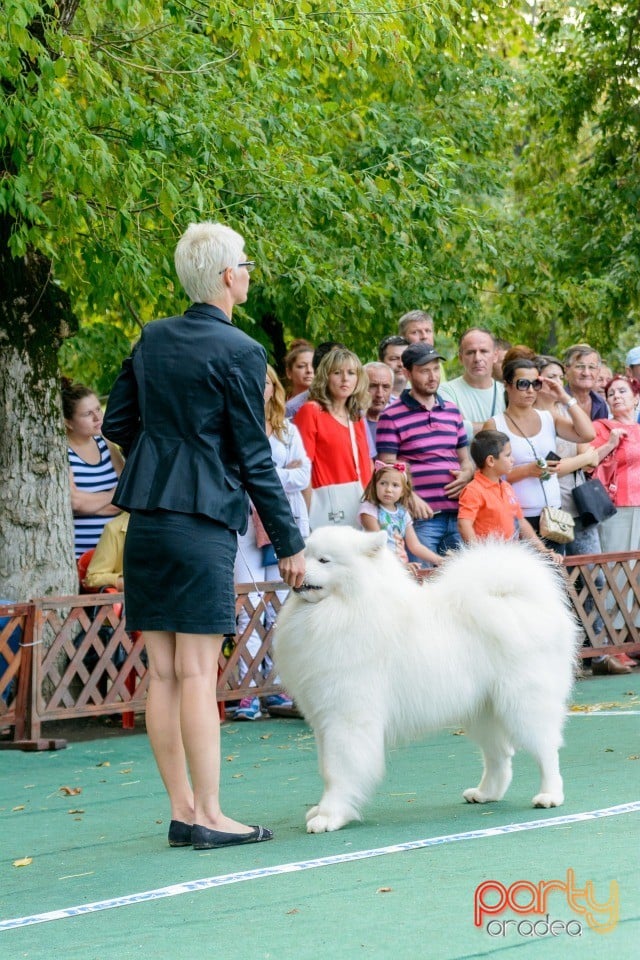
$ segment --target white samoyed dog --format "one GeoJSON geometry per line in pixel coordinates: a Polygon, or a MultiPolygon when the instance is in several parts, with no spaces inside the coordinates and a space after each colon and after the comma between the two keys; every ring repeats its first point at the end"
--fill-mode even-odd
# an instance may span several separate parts
{"type": "Polygon", "coordinates": [[[511,782],[511,756],[521,747],[536,759],[542,780],[532,805],[547,808],[563,804],[564,796],[558,756],[569,695],[573,683],[580,632],[569,605],[561,576],[546,559],[522,544],[492,541],[458,551],[422,585],[416,582],[386,546],[386,533],[366,533],[346,527],[323,527],[313,532],[306,545],[306,573],[303,587],[291,592],[278,617],[274,642],[275,658],[282,681],[314,729],[324,790],[319,803],[307,812],[307,832],[335,831],[360,816],[362,807],[384,775],[385,749],[445,726],[460,725],[481,748],[485,765],[479,784],[464,791],[466,801],[480,803],[501,800],[511,782]]]}

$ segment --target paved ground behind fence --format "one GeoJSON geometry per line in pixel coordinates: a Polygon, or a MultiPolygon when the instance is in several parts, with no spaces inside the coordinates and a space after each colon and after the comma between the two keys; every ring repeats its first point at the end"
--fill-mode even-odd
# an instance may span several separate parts
{"type": "MultiPolygon", "coordinates": [[[[366,812],[364,822],[324,836],[308,836],[303,830],[304,809],[317,800],[320,788],[312,735],[303,721],[272,720],[250,724],[227,723],[223,729],[224,806],[240,819],[268,824],[277,832],[274,842],[222,851],[171,850],[166,846],[167,810],[146,737],[140,732],[70,743],[66,751],[36,754],[0,752],[0,957],[110,960],[223,957],[227,960],[281,960],[430,957],[445,960],[479,957],[632,959],[640,941],[640,845],[638,787],[640,780],[640,674],[628,676],[592,679],[577,684],[562,757],[567,801],[559,810],[533,810],[528,804],[537,787],[534,764],[522,754],[516,758],[514,781],[504,802],[484,807],[462,803],[461,790],[479,780],[477,749],[458,731],[449,730],[424,742],[396,750],[390,757],[387,776],[366,812]],[[519,881],[566,880],[570,870],[580,891],[590,880],[592,901],[619,900],[619,919],[611,933],[597,934],[588,925],[580,892],[570,905],[563,890],[551,891],[546,910],[558,935],[532,936],[532,924],[541,917],[508,910],[474,927],[474,891],[484,880],[497,880],[506,888],[519,881]]],[[[602,925],[611,911],[594,909],[595,920],[602,925]]],[[[496,904],[496,891],[485,894],[487,904],[496,904]]]]}

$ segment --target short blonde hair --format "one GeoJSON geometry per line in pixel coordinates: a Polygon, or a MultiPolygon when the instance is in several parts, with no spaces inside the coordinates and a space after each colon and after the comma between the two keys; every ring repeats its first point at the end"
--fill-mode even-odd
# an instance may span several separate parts
{"type": "Polygon", "coordinates": [[[225,224],[208,222],[190,224],[176,246],[174,257],[175,268],[180,282],[190,299],[197,304],[211,302],[219,297],[223,290],[222,274],[227,267],[235,267],[242,258],[244,247],[244,238],[225,224]]]}
{"type": "Polygon", "coordinates": [[[370,403],[369,382],[360,359],[351,351],[345,348],[336,347],[323,357],[318,367],[309,392],[309,399],[317,401],[324,410],[330,410],[333,404],[333,399],[329,391],[329,375],[347,365],[352,365],[356,371],[357,375],[356,387],[346,402],[346,407],[349,418],[354,422],[361,419],[364,411],[368,409],[370,403]]]}

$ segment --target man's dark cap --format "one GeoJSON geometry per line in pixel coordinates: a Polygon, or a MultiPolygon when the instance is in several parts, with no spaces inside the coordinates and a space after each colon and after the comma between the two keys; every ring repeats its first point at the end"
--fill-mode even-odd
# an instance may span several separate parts
{"type": "Polygon", "coordinates": [[[422,366],[434,360],[446,361],[446,359],[432,346],[423,342],[417,342],[409,345],[403,352],[401,357],[403,365],[406,369],[411,369],[414,365],[422,366]]]}

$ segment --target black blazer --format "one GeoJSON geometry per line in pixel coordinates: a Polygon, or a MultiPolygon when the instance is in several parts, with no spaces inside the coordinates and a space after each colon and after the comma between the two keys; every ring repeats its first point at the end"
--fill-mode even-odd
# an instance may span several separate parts
{"type": "Polygon", "coordinates": [[[130,357],[125,361],[110,394],[103,425],[104,436],[122,447],[127,460],[112,502],[126,511],[162,509],[181,513],[205,515],[242,534],[247,529],[248,492],[266,528],[278,557],[290,556],[305,547],[273,464],[264,426],[264,389],[267,357],[264,348],[235,326],[219,308],[203,303],[191,305],[184,315],[147,323],[130,357]]]}

